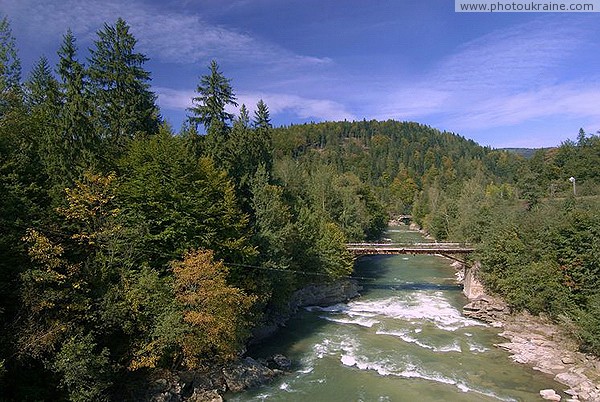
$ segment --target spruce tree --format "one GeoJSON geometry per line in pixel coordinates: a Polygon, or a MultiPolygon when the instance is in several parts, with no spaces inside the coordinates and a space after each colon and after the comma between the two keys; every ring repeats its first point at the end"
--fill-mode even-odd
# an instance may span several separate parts
{"type": "Polygon", "coordinates": [[[86,74],[84,66],[77,59],[77,51],[76,40],[70,28],[63,38],[63,42],[58,52],[59,60],[57,71],[59,75],[63,102],[59,119],[59,129],[62,142],[66,145],[70,154],[68,158],[72,167],[78,170],[93,168],[98,163],[99,153],[99,139],[93,127],[91,119],[90,102],[86,95],[86,74]]]}
{"type": "Polygon", "coordinates": [[[264,101],[260,99],[257,104],[257,108],[254,113],[253,126],[257,129],[268,129],[272,128],[270,117],[270,113],[268,108],[264,101]]]}
{"type": "Polygon", "coordinates": [[[253,126],[255,130],[256,142],[256,158],[260,161],[256,163],[263,163],[268,173],[271,171],[273,164],[273,149],[271,131],[272,126],[271,122],[269,109],[262,99],[260,99],[257,104],[253,121],[253,126]]]}
{"type": "Polygon", "coordinates": [[[53,195],[60,197],[61,192],[68,183],[65,179],[68,175],[69,167],[65,155],[67,147],[60,135],[58,128],[58,116],[61,109],[61,99],[58,82],[53,75],[46,57],[42,56],[34,67],[24,85],[25,103],[30,116],[28,127],[34,147],[37,151],[39,159],[44,167],[44,172],[49,179],[50,190],[53,195]]]}
{"type": "Polygon", "coordinates": [[[199,96],[192,98],[194,106],[187,109],[193,114],[189,117],[189,121],[195,125],[202,124],[208,132],[211,126],[219,125],[226,128],[235,116],[225,110],[227,105],[238,106],[234,92],[229,80],[222,74],[216,61],[212,60],[209,67],[210,74],[202,76],[196,91],[199,96]]]}
{"type": "Polygon", "coordinates": [[[31,109],[42,108],[49,108],[48,112],[54,113],[54,117],[59,105],[59,99],[58,82],[54,77],[46,57],[42,56],[33,68],[29,77],[25,84],[25,97],[26,105],[31,109]]]}
{"type": "Polygon", "coordinates": [[[4,116],[7,111],[12,107],[19,104],[21,100],[21,92],[20,88],[21,76],[21,64],[18,56],[15,42],[9,22],[6,16],[0,20],[0,117],[4,116]]]}
{"type": "Polygon", "coordinates": [[[150,73],[143,68],[144,63],[149,59],[143,54],[135,51],[136,39],[129,31],[129,27],[123,19],[119,18],[114,25],[105,24],[104,29],[98,32],[98,38],[95,42],[95,48],[90,49],[89,72],[92,98],[95,102],[96,116],[94,116],[95,126],[102,138],[106,140],[113,157],[119,156],[130,140],[138,133],[156,133],[158,129],[159,117],[157,108],[155,104],[156,96],[150,89],[150,73]]]}

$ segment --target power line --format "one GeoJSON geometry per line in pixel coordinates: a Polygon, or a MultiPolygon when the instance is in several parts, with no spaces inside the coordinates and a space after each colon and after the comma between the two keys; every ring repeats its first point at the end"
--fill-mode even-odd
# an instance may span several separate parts
{"type": "MultiPolygon", "coordinates": [[[[238,263],[223,261],[223,265],[237,267],[250,268],[259,270],[311,276],[319,276],[329,278],[333,278],[330,274],[323,272],[316,272],[288,269],[286,266],[272,267],[238,263]]],[[[25,229],[34,229],[42,232],[49,233],[70,239],[72,238],[72,234],[70,234],[45,227],[33,226],[25,225],[14,222],[7,222],[13,226],[25,229]]],[[[150,247],[141,245],[137,247],[132,247],[135,251],[150,252],[156,255],[171,259],[175,259],[183,256],[179,253],[174,252],[169,253],[150,247]]],[[[344,275],[334,278],[337,279],[346,279],[369,280],[373,280],[373,278],[348,275],[344,275]]]]}

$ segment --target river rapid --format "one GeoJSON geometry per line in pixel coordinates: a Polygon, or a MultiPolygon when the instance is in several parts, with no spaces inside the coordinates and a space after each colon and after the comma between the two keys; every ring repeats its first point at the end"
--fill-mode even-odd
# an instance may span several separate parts
{"type": "MultiPolygon", "coordinates": [[[[492,345],[502,342],[498,330],[461,315],[462,306],[467,302],[455,280],[454,271],[448,260],[440,257],[400,255],[396,256],[367,256],[357,261],[354,273],[363,289],[360,297],[348,303],[325,307],[308,307],[288,322],[287,326],[250,353],[255,358],[281,353],[291,358],[294,363],[293,372],[266,386],[225,398],[232,401],[448,401],[541,401],[539,390],[549,388],[560,389],[565,388],[547,376],[511,361],[507,353],[492,345]]],[[[423,241],[421,234],[393,226],[384,236],[398,242],[423,241]]]]}

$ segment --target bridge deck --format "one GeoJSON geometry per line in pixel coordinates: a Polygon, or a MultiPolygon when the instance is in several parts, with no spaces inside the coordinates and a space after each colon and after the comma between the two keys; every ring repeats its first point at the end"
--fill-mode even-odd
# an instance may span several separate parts
{"type": "Polygon", "coordinates": [[[383,243],[350,243],[346,245],[348,251],[355,255],[390,254],[467,254],[476,251],[472,246],[460,243],[409,243],[405,244],[383,243]]]}

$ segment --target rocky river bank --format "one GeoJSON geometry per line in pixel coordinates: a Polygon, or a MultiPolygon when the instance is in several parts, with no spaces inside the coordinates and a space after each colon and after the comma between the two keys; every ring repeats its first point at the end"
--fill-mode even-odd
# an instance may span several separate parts
{"type": "MultiPolygon", "coordinates": [[[[250,357],[245,357],[226,365],[218,365],[201,370],[172,372],[172,371],[157,372],[146,386],[144,395],[137,399],[154,402],[223,402],[223,394],[239,392],[265,384],[279,376],[289,372],[292,365],[291,361],[285,356],[278,354],[266,359],[254,359],[250,357]]],[[[309,285],[295,292],[291,297],[286,309],[277,315],[272,317],[270,321],[254,329],[252,341],[257,342],[271,336],[293,316],[301,308],[307,306],[327,306],[342,302],[346,302],[358,296],[360,288],[354,280],[345,279],[323,284],[309,285]]]]}
{"type": "Polygon", "coordinates": [[[526,312],[513,313],[502,299],[485,294],[484,288],[477,279],[477,267],[464,275],[465,293],[470,301],[462,310],[465,316],[480,320],[503,330],[498,334],[509,341],[495,345],[508,351],[515,362],[528,365],[534,369],[552,376],[556,381],[566,386],[561,390],[540,390],[540,395],[543,399],[558,401],[600,401],[600,360],[596,357],[578,351],[578,344],[564,328],[554,323],[544,316],[533,316],[526,312]]]}

